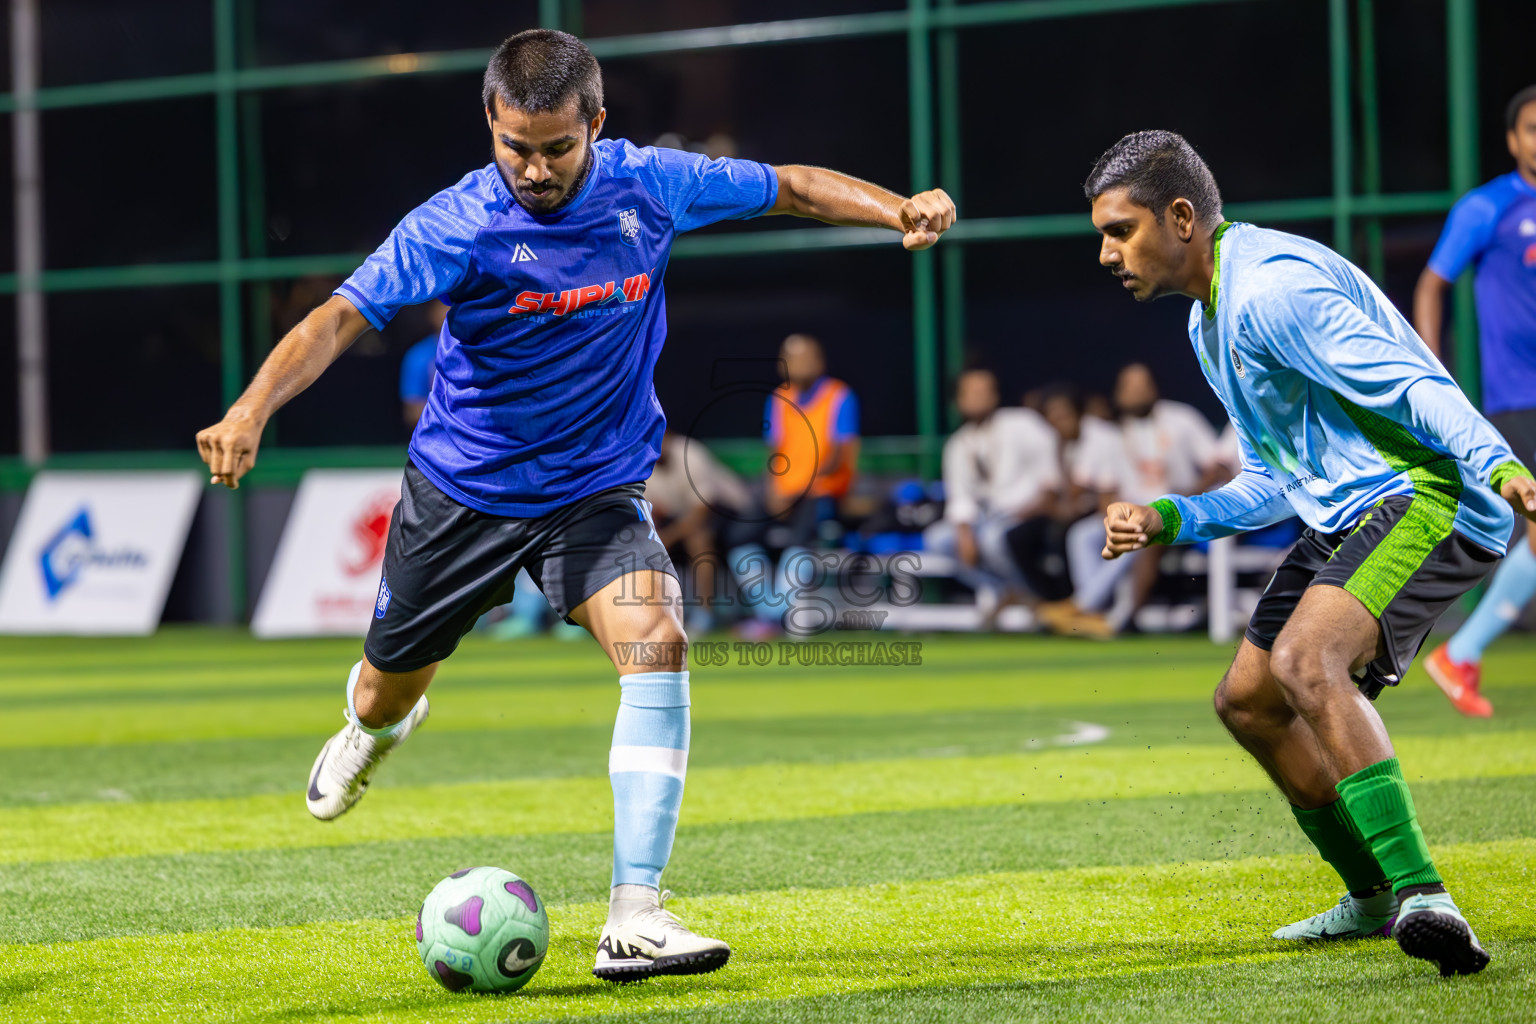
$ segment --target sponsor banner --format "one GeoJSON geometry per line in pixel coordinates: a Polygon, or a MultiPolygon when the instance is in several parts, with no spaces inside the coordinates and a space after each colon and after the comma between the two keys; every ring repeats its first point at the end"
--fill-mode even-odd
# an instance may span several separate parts
{"type": "Polygon", "coordinates": [[[29,488],[0,573],[0,633],[140,635],[152,633],[158,625],[200,494],[202,476],[195,472],[44,472],[37,474],[29,488]]]}
{"type": "Polygon", "coordinates": [[[252,631],[260,637],[313,636],[363,636],[379,605],[387,606],[389,591],[381,579],[381,566],[391,513],[401,494],[402,470],[310,470],[303,477],[252,620],[252,631]]]}

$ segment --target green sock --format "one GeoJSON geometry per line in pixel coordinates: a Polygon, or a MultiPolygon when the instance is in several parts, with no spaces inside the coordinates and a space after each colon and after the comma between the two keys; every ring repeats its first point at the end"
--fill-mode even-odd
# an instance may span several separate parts
{"type": "Polygon", "coordinates": [[[1299,825],[1322,857],[1340,876],[1351,893],[1361,897],[1387,884],[1387,875],[1346,809],[1343,800],[1338,800],[1318,809],[1305,809],[1292,805],[1292,811],[1299,825]]]}
{"type": "Polygon", "coordinates": [[[1341,780],[1336,787],[1344,807],[1397,892],[1409,886],[1439,884],[1442,880],[1434,866],[1415,813],[1413,802],[1397,758],[1390,758],[1367,767],[1341,780]]]}

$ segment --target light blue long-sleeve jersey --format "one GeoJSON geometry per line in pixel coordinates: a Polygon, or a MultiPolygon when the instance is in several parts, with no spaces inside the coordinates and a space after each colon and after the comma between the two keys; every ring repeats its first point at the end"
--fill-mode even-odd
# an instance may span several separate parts
{"type": "Polygon", "coordinates": [[[1237,429],[1243,453],[1241,472],[1225,487],[1197,497],[1169,496],[1156,503],[1165,520],[1159,543],[1188,543],[1255,529],[1296,515],[1315,530],[1331,534],[1350,528],[1369,507],[1388,496],[1410,494],[1422,499],[1468,539],[1502,554],[1512,525],[1512,510],[1488,485],[1519,467],[1505,440],[1472,405],[1400,313],[1361,270],[1321,244],[1282,232],[1235,222],[1218,232],[1212,305],[1194,303],[1188,329],[1202,369],[1237,429]]]}

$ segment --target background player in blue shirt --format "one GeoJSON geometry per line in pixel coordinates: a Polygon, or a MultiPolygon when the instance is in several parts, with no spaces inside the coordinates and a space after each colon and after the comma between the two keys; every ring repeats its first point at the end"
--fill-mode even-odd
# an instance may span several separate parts
{"type": "Polygon", "coordinates": [[[508,600],[517,571],[526,567],[556,611],[591,632],[620,672],[621,695],[609,765],[615,804],[614,887],[593,973],[613,981],[715,970],[730,956],[726,943],[693,934],[660,905],[659,880],[672,846],[688,757],[689,691],[679,585],[642,494],[666,427],[652,379],[665,334],[664,276],[671,244],[679,233],[727,219],[782,214],[895,230],[908,250],[930,247],[955,220],[954,204],[938,189],[907,198],[831,170],[720,159],[599,139],[605,118],[601,69],[582,42],[564,33],[534,29],[503,41],[488,63],[482,97],[495,160],[411,211],[335,295],[284,338],[222,421],[198,434],[199,449],[217,481],[233,488],[254,463],[262,428],[277,409],[308,386],[367,328],[382,328],[400,307],[440,297],[450,308],[436,355],[437,374],[410,446],[402,495],[392,519],[373,624],[347,685],[347,725],[322,748],[309,781],[308,808],[317,818],[334,819],[360,799],[379,760],[427,717],[426,690],[438,665],[484,612],[508,600]],[[642,641],[650,657],[630,657],[642,641]]]}
{"type": "Polygon", "coordinates": [[[435,374],[435,357],[447,312],[447,306],[434,300],[428,307],[430,320],[434,330],[408,347],[402,358],[399,382],[399,394],[404,422],[413,430],[420,419],[430,394],[435,374]]]}
{"type": "Polygon", "coordinates": [[[1479,972],[1489,961],[1435,869],[1389,736],[1371,700],[1401,678],[1442,611],[1485,576],[1501,556],[1514,509],[1536,519],[1536,481],[1458,388],[1404,319],[1364,273],[1323,245],[1281,232],[1223,221],[1221,195],[1207,165],[1180,135],[1157,131],[1127,135],[1101,157],[1084,186],[1102,242],[1100,260],[1139,301],[1177,293],[1193,298],[1188,337],[1208,381],[1229,413],[1243,446],[1243,472],[1219,490],[1193,498],[1169,495],[1146,506],[1118,502],[1107,509],[1105,557],[1114,558],[1152,543],[1184,543],[1252,530],[1296,514],[1308,527],[1266,588],[1231,666],[1214,695],[1217,713],[1237,741],[1262,765],[1291,804],[1298,823],[1349,890],[1333,909],[1276,931],[1280,939],[1360,938],[1391,933],[1406,954],[1438,962],[1442,974],[1479,972]]]}
{"type": "MultiPolygon", "coordinates": [[[[1439,353],[1445,293],[1469,264],[1475,266],[1475,288],[1485,411],[1522,459],[1536,459],[1536,85],[1516,93],[1506,108],[1506,142],[1517,168],[1470,192],[1454,205],[1415,294],[1415,325],[1430,347],[1439,353]]],[[[1493,705],[1480,693],[1480,662],[1484,649],[1516,621],[1536,592],[1536,531],[1526,530],[1525,543],[1515,543],[1474,613],[1447,643],[1437,647],[1425,661],[1427,671],[1462,714],[1490,717],[1493,705]]]]}

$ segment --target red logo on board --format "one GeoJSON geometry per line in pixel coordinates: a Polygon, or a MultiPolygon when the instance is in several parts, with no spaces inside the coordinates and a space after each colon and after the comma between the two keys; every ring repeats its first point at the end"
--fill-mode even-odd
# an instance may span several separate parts
{"type": "Polygon", "coordinates": [[[398,496],[390,493],[382,493],[373,497],[353,520],[350,529],[350,541],[349,550],[340,556],[341,566],[348,575],[358,576],[377,571],[384,554],[393,506],[398,496]]]}

